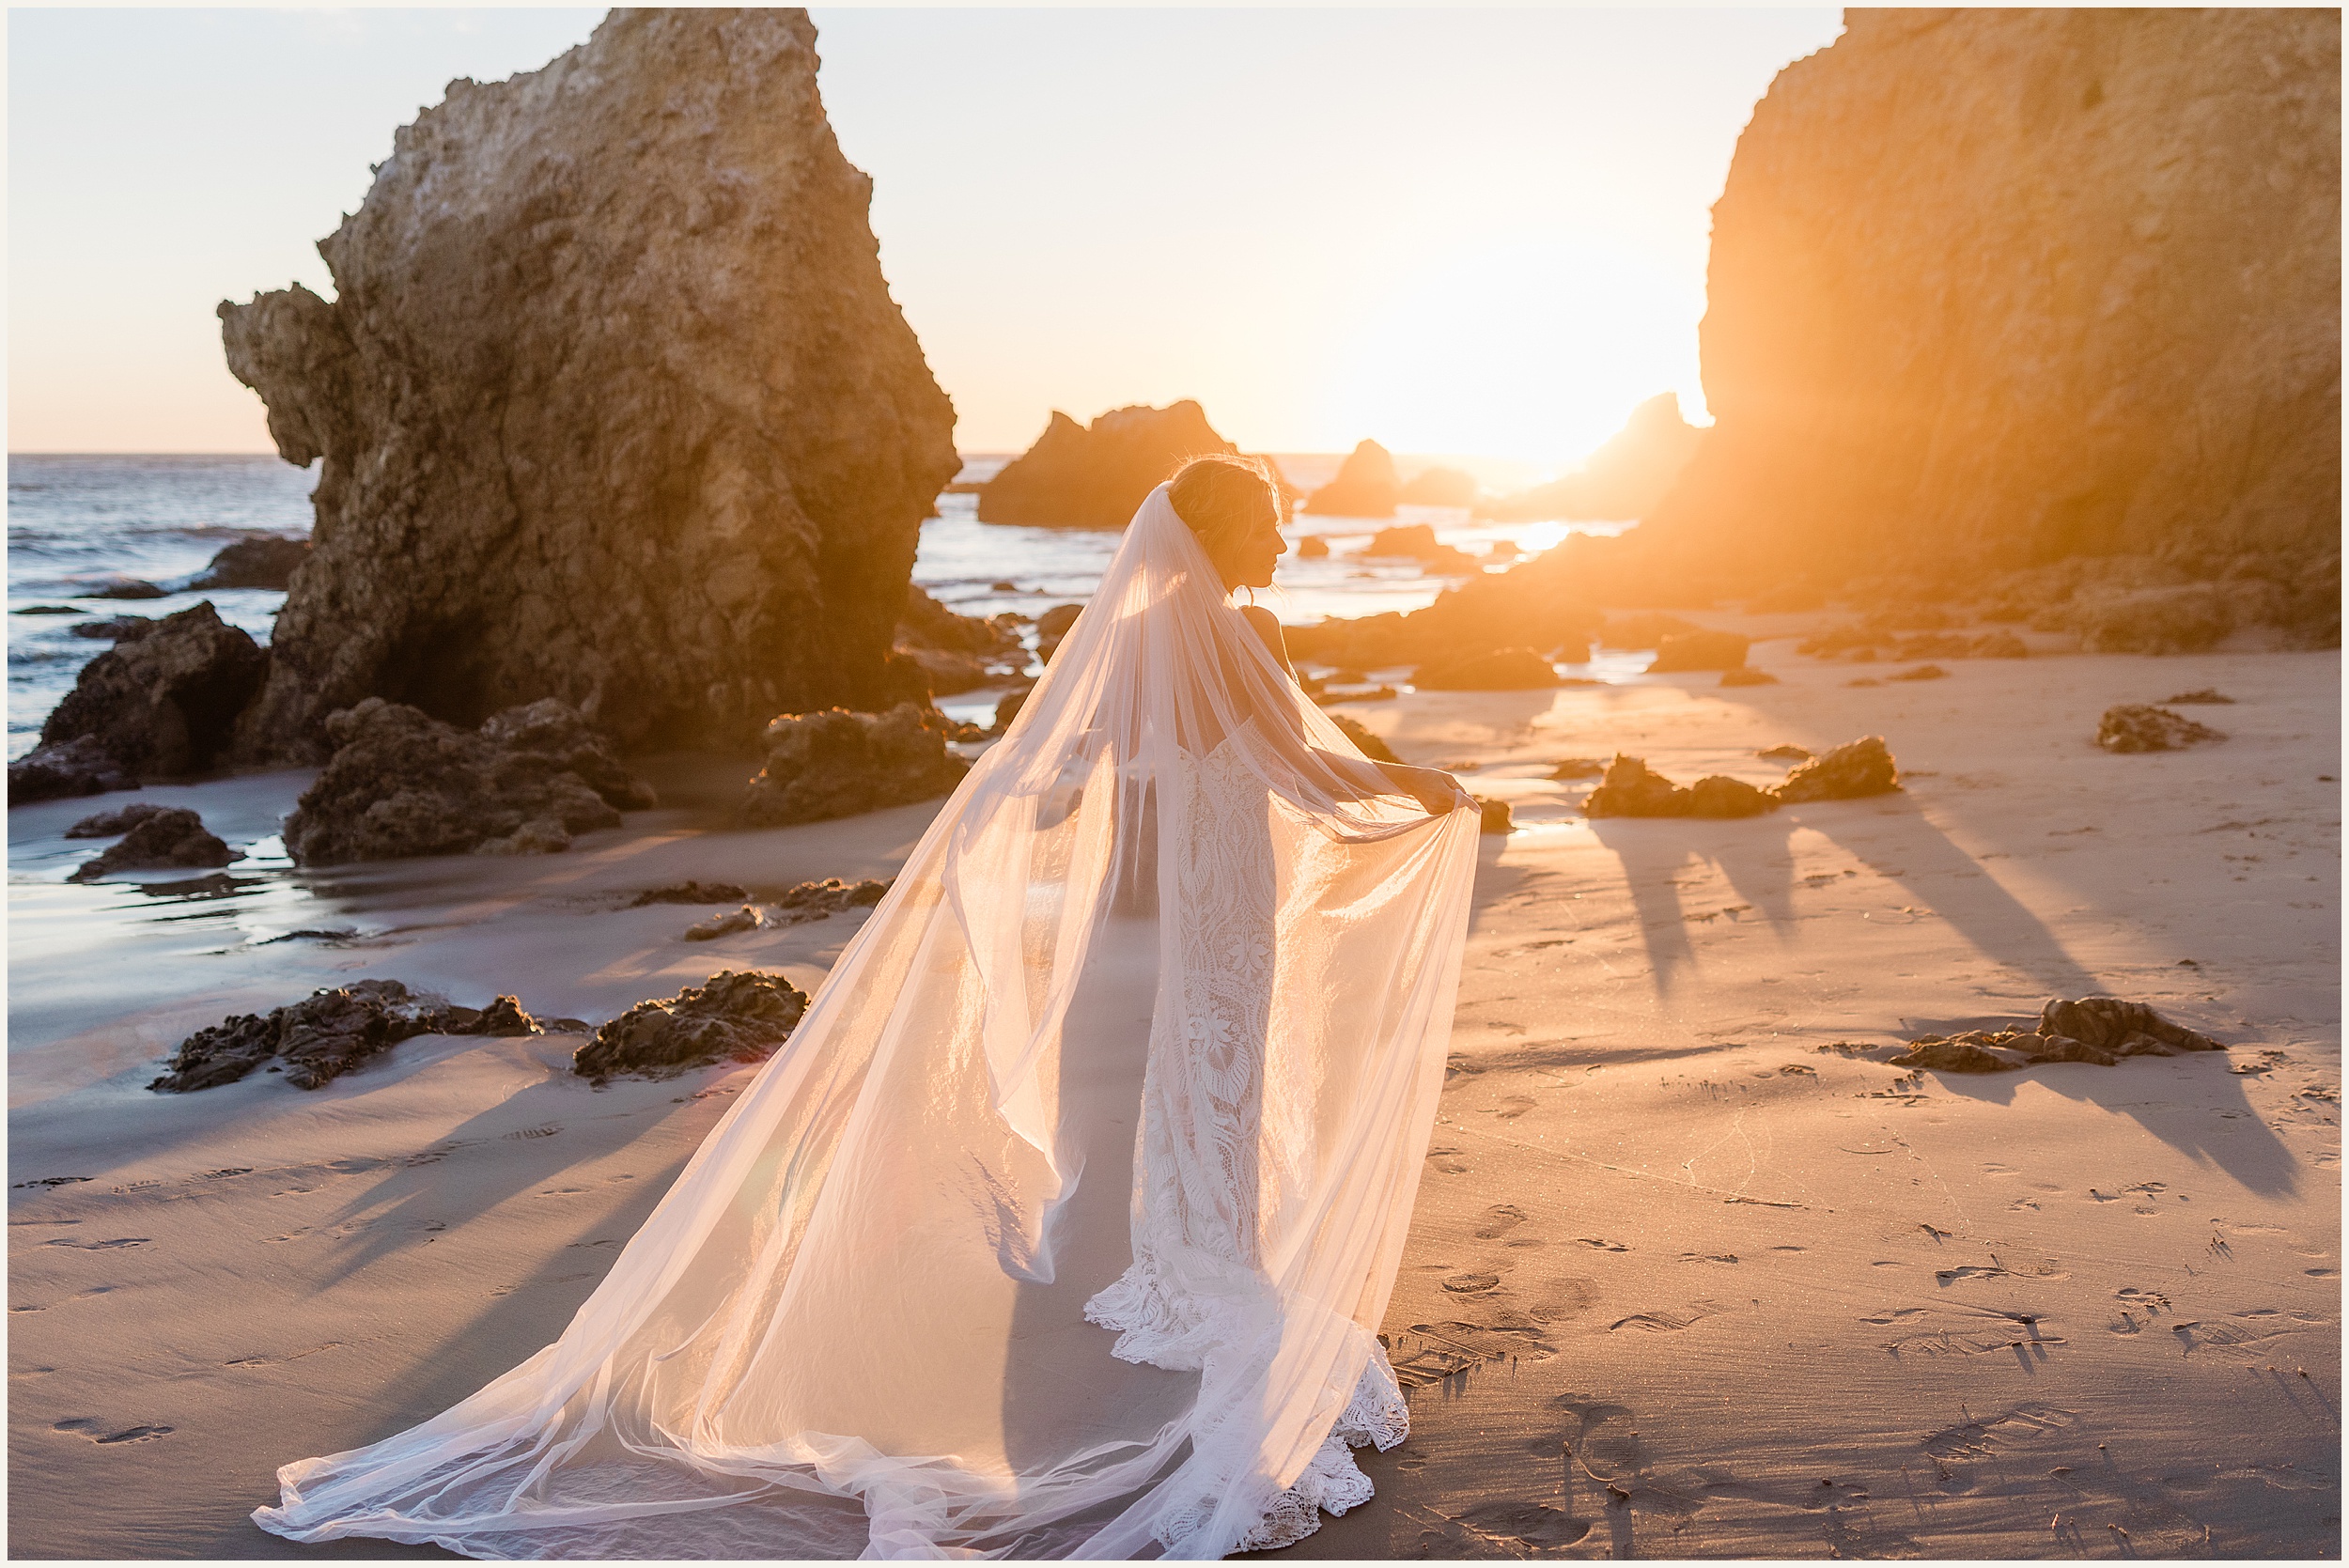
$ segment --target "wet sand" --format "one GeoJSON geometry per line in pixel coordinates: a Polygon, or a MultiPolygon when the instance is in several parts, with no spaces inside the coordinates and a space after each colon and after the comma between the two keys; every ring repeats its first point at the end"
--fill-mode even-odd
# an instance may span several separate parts
{"type": "MultiPolygon", "coordinates": [[[[1796,660],[1779,643],[1754,655],[1783,685],[1719,690],[1709,677],[1348,706],[1411,760],[1476,765],[1470,786],[1514,801],[1522,831],[1485,839],[1450,1079],[1386,1331],[1412,1391],[1413,1438],[1364,1462],[1379,1495],[1289,1556],[2337,1556],[2340,1543],[2339,787],[2339,655],[2257,654],[1952,662],[1947,680],[1851,689],[1854,668],[1796,660]],[[1759,747],[1828,744],[1880,732],[1912,774],[1904,794],[1731,822],[1582,820],[1551,762],[1629,750],[1681,783],[1711,770],[1774,783],[1759,747]],[[2235,1048],[2222,1054],[1921,1079],[1828,1048],[2033,1014],[2046,997],[2099,991],[2147,1001],[2235,1048]],[[2111,757],[2087,743],[2102,707],[2208,684],[2240,701],[2193,712],[2232,738],[2187,753],[2111,757]]],[[[743,1068],[593,1091],[565,1070],[571,1040],[417,1041],[310,1095],[266,1077],[185,1097],[145,1094],[155,1059],[191,1027],[363,974],[595,1019],[724,968],[759,963],[812,986],[862,916],[684,945],[691,908],[617,908],[626,892],[693,875],[776,886],[811,877],[887,875],[933,807],[763,834],[723,831],[683,765],[661,784],[681,805],[534,862],[445,861],[311,877],[261,858],[239,898],[182,902],[55,883],[88,848],[55,837],[88,801],[11,813],[10,1523],[17,1556],[266,1556],[300,1552],[245,1521],[282,1461],[367,1442],[438,1411],[553,1337],[747,1075],[743,1068]],[[291,928],[349,929],[348,939],[269,940],[291,928]]],[[[301,781],[279,775],[147,794],[263,831],[301,781]]],[[[329,1556],[435,1555],[357,1542],[329,1556]]]]}

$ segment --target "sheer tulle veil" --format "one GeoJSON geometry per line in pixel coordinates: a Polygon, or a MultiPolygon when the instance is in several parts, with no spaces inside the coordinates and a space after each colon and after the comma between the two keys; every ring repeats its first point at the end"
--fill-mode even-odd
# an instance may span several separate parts
{"type": "Polygon", "coordinates": [[[1143,503],[1099,587],[1004,738],[972,768],[784,1046],[750,1083],[557,1341],[440,1417],[366,1447],[283,1467],[281,1503],[254,1516],[281,1536],[429,1541],[474,1557],[1209,1557],[1293,1540],[1370,1494],[1350,1447],[1400,1441],[1408,1417],[1376,1333],[1393,1281],[1440,1083],[1474,870],[1476,814],[1434,816],[1397,793],[1294,684],[1244,620],[1161,486],[1143,503]]]}

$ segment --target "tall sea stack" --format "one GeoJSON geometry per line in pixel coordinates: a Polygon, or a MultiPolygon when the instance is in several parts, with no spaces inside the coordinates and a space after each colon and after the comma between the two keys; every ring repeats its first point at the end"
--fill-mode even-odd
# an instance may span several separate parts
{"type": "Polygon", "coordinates": [[[328,712],[377,695],[468,727],[499,709],[550,696],[569,702],[621,745],[746,746],[777,711],[883,704],[903,694],[887,663],[923,518],[956,468],[952,411],[884,281],[868,216],[871,181],[844,159],[820,104],[815,29],[802,10],[614,10],[587,41],[539,70],[488,86],[461,79],[397,136],[362,207],[320,245],[338,295],[332,303],[298,287],[220,308],[229,368],[268,403],[270,430],[288,461],[323,460],[312,555],[296,572],[273,638],[269,683],[240,731],[248,757],[317,756],[328,712]]]}
{"type": "Polygon", "coordinates": [[[2120,555],[2184,577],[2263,578],[2297,598],[2288,618],[2322,618],[2337,580],[2340,513],[2340,13],[2334,10],[1851,10],[1841,40],[1781,72],[1741,138],[1715,219],[1702,347],[1705,396],[1718,424],[1648,529],[1682,559],[1716,567],[1729,589],[1797,570],[1828,582],[1887,572],[1952,582],[1975,570],[2120,555]]]}

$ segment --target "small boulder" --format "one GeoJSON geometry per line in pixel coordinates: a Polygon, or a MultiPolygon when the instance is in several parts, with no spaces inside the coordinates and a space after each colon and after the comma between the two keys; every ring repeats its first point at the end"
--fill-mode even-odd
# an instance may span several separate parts
{"type": "Polygon", "coordinates": [[[1296,554],[1299,559],[1322,559],[1330,556],[1330,551],[1327,540],[1319,536],[1307,535],[1299,538],[1296,545],[1296,554]]]}
{"type": "Polygon", "coordinates": [[[2123,704],[2108,708],[2101,717],[2093,743],[2108,752],[2129,753],[2174,750],[2196,744],[2226,739],[2225,734],[2161,707],[2139,704],[2123,704]]]}
{"type": "Polygon", "coordinates": [[[1416,559],[1430,570],[1455,575],[1481,570],[1483,561],[1439,540],[1431,525],[1421,523],[1378,530],[1362,554],[1367,556],[1416,559]]]}
{"type": "Polygon", "coordinates": [[[767,764],[747,786],[739,812],[753,826],[775,826],[835,818],[929,799],[952,791],[968,770],[968,764],[946,749],[951,722],[936,711],[904,703],[881,715],[835,708],[809,714],[783,714],[771,722],[766,734],[767,764]]]}
{"type": "Polygon", "coordinates": [[[637,908],[664,904],[699,905],[746,902],[751,896],[746,888],[728,882],[701,883],[695,879],[641,892],[627,907],[637,908]]]}
{"type": "Polygon", "coordinates": [[[1921,681],[1946,678],[1949,673],[1938,665],[1926,663],[1906,671],[1888,675],[1884,678],[1890,681],[1921,681]]]}
{"type": "Polygon", "coordinates": [[[2168,1019],[2147,1004],[2101,996],[2071,1001],[2050,1000],[2043,1010],[2040,1031],[2044,1035],[2065,1036],[2121,1056],[2136,1054],[2168,1054],[2173,1051],[2214,1051],[2226,1049],[2221,1042],[2168,1019]]]}
{"type": "Polygon", "coordinates": [[[503,711],[468,733],[407,706],[370,698],[330,716],[325,728],[336,750],[286,823],[285,843],[297,864],[319,865],[456,853],[509,854],[560,852],[575,833],[619,825],[622,809],[643,809],[657,799],[649,785],[629,773],[568,705],[551,699],[503,711]]]}
{"type": "Polygon", "coordinates": [[[133,802],[117,810],[91,815],[77,821],[62,835],[69,839],[85,839],[115,837],[128,832],[141,822],[168,809],[149,802],[133,802]]]}
{"type": "Polygon", "coordinates": [[[1695,817],[1722,819],[1749,817],[1778,810],[1780,802],[1772,794],[1741,781],[1726,776],[1715,775],[1702,778],[1688,789],[1688,815],[1695,817]]]}
{"type": "Polygon", "coordinates": [[[681,939],[688,941],[704,941],[758,928],[766,922],[763,913],[756,906],[746,903],[736,909],[718,913],[688,926],[681,939]]]}
{"type": "Polygon", "coordinates": [[[85,737],[94,738],[122,770],[139,777],[187,775],[208,769],[228,748],[237,718],[260,688],[269,658],[245,631],[224,624],[209,600],[154,622],[151,629],[98,656],[81,670],[75,687],[50,714],[40,732],[44,748],[85,737]]]}
{"type": "Polygon", "coordinates": [[[1969,1032],[1965,1035],[1949,1038],[1927,1036],[1911,1043],[1908,1049],[1889,1059],[1890,1065],[1950,1072],[1979,1073],[2016,1070],[2035,1064],[2031,1055],[2006,1044],[1979,1036],[1981,1032],[1969,1032]]]}
{"type": "Polygon", "coordinates": [[[1565,782],[1604,776],[1609,765],[1596,759],[1587,758],[1569,758],[1559,761],[1548,778],[1554,782],[1565,782]]]}
{"type": "Polygon", "coordinates": [[[307,999],[263,1015],[236,1016],[187,1037],[168,1063],[166,1072],[147,1086],[156,1092],[187,1093],[235,1081],[266,1063],[279,1062],[288,1081],[303,1090],[318,1089],[406,1039],[428,1033],[510,1036],[538,1033],[541,1028],[509,995],[497,998],[488,1009],[456,1008],[438,996],[412,992],[397,980],[360,980],[344,986],[316,991],[307,999]]]}
{"type": "Polygon", "coordinates": [[[1793,803],[1867,797],[1900,790],[1897,764],[1881,737],[1868,737],[1846,743],[1797,768],[1774,792],[1781,802],[1793,803]]]}
{"type": "Polygon", "coordinates": [[[1755,753],[1758,758],[1790,765],[1809,761],[1815,754],[1805,748],[1791,744],[1781,744],[1755,753]]]}
{"type": "Polygon", "coordinates": [[[1624,816],[1684,816],[1690,814],[1690,792],[1650,769],[1642,759],[1618,754],[1609,766],[1602,783],[1587,796],[1581,805],[1585,815],[1593,817],[1624,816]]]}
{"type": "Polygon", "coordinates": [[[1779,677],[1766,672],[1742,666],[1723,671],[1719,684],[1723,687],[1745,687],[1779,683],[1779,677]]]}
{"type": "Polygon", "coordinates": [[[1552,688],[1560,684],[1555,671],[1548,660],[1530,648],[1515,647],[1456,657],[1421,666],[1412,675],[1412,685],[1423,691],[1511,691],[1552,688]]]}
{"type": "Polygon", "coordinates": [[[245,858],[202,826],[198,813],[183,808],[157,808],[137,819],[119,841],[74,871],[69,880],[79,882],[94,881],[117,870],[132,867],[219,867],[245,858]]]}
{"type": "Polygon", "coordinates": [[[1480,833],[1506,835],[1513,831],[1513,815],[1510,803],[1504,800],[1483,797],[1474,797],[1480,815],[1480,833]]]}
{"type": "Polygon", "coordinates": [[[892,885],[891,880],[864,879],[850,884],[837,877],[799,883],[787,890],[774,902],[779,915],[785,924],[798,924],[828,917],[852,908],[876,907],[892,885]]]}
{"type": "Polygon", "coordinates": [[[119,600],[145,600],[168,597],[169,590],[148,581],[117,575],[111,575],[95,581],[92,585],[77,596],[84,598],[119,600]]]}
{"type": "Polygon", "coordinates": [[[1364,756],[1374,762],[1400,764],[1402,759],[1377,735],[1359,721],[1344,714],[1330,714],[1330,718],[1364,756]]]}
{"type": "Polygon", "coordinates": [[[2167,705],[2233,705],[2236,700],[2212,688],[2206,687],[2170,695],[2163,700],[2167,705]]]}
{"type": "Polygon", "coordinates": [[[1694,629],[1662,636],[1657,645],[1657,654],[1647,670],[1648,674],[1733,670],[1745,664],[1750,639],[1735,632],[1694,629]]]}
{"type": "Polygon", "coordinates": [[[599,1084],[621,1074],[663,1079],[722,1060],[750,1063],[764,1060],[786,1040],[808,1009],[809,997],[782,977],[754,972],[722,971],[700,986],[688,986],[674,998],[641,1002],[597,1030],[592,1039],[574,1053],[573,1071],[599,1084]]]}
{"type": "Polygon", "coordinates": [[[232,588],[288,589],[292,571],[308,558],[311,547],[308,537],[257,536],[234,541],[216,553],[205,570],[189,584],[194,589],[232,588]]]}

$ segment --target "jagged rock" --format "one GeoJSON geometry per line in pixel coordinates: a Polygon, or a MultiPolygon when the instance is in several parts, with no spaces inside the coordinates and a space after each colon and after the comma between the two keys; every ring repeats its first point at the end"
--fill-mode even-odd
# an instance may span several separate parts
{"type": "Polygon", "coordinates": [[[1520,647],[1468,656],[1425,665],[1413,672],[1412,684],[1423,691],[1510,691],[1550,688],[1560,684],[1550,661],[1530,649],[1520,647]]]}
{"type": "Polygon", "coordinates": [[[1651,770],[1642,759],[1618,753],[1608,768],[1601,784],[1586,797],[1581,806],[1586,816],[1676,816],[1689,815],[1689,792],[1651,770]]]}
{"type": "Polygon", "coordinates": [[[1362,554],[1371,557],[1399,557],[1418,560],[1430,571],[1451,574],[1462,574],[1482,570],[1480,559],[1438,540],[1433,526],[1424,523],[1405,525],[1379,530],[1362,554]]]}
{"type": "Polygon", "coordinates": [[[1949,673],[1937,665],[1927,663],[1908,670],[1887,675],[1885,679],[1890,681],[1921,681],[1946,678],[1949,673]]]}
{"type": "Polygon", "coordinates": [[[864,879],[850,884],[835,877],[796,884],[775,900],[779,917],[786,924],[798,924],[824,918],[857,908],[869,908],[878,904],[892,885],[890,880],[864,879]]]}
{"type": "Polygon", "coordinates": [[[1719,684],[1724,687],[1742,687],[1779,683],[1779,677],[1764,671],[1740,666],[1723,671],[1719,684]]]}
{"type": "Polygon", "coordinates": [[[1378,442],[1364,440],[1345,459],[1332,482],[1314,491],[1302,508],[1311,513],[1373,519],[1393,517],[1400,487],[1392,456],[1378,442]]]}
{"type": "Polygon", "coordinates": [[[1438,466],[1423,470],[1403,484],[1397,493],[1397,500],[1404,504],[1450,507],[1471,507],[1479,496],[1479,484],[1472,474],[1459,469],[1438,466]]]}
{"type": "MultiPolygon", "coordinates": [[[[71,874],[70,881],[90,882],[125,867],[219,867],[245,858],[202,826],[199,813],[183,808],[148,807],[123,831],[124,837],[71,874]]],[[[135,806],[112,815],[120,817],[142,809],[135,806]]],[[[78,828],[101,820],[88,817],[78,828]]]]}
{"type": "Polygon", "coordinates": [[[1401,759],[1381,737],[1360,722],[1344,714],[1330,714],[1330,718],[1364,756],[1375,762],[1400,763],[1401,759]]]}
{"type": "Polygon", "coordinates": [[[1866,737],[1844,744],[1798,766],[1774,792],[1781,802],[1792,803],[1866,797],[1900,790],[1897,764],[1881,737],[1866,737]]]}
{"type": "Polygon", "coordinates": [[[96,640],[106,640],[117,643],[134,641],[151,631],[158,623],[151,617],[123,615],[85,621],[69,629],[70,635],[96,640]]]}
{"type": "Polygon", "coordinates": [[[8,765],[8,804],[13,805],[93,795],[111,790],[140,788],[138,781],[116,762],[95,737],[86,736],[55,745],[43,745],[8,765]]]}
{"type": "Polygon", "coordinates": [[[740,809],[743,821],[754,826],[773,826],[836,818],[928,799],[952,791],[969,766],[945,749],[951,722],[934,710],[905,704],[879,715],[838,709],[777,716],[767,728],[767,763],[747,787],[740,809]]]}
{"type": "Polygon", "coordinates": [[[1037,658],[1039,662],[1049,663],[1052,655],[1073,627],[1083,607],[1076,604],[1064,604],[1050,608],[1037,617],[1035,624],[1038,638],[1037,658]]]}
{"type": "Polygon", "coordinates": [[[1815,754],[1804,747],[1789,744],[1781,744],[1756,752],[1756,756],[1761,759],[1790,764],[1807,762],[1815,754]]]}
{"type": "Polygon", "coordinates": [[[746,903],[735,910],[720,912],[690,925],[682,935],[682,939],[689,941],[705,941],[760,927],[766,919],[758,907],[746,903]]]}
{"type": "Polygon", "coordinates": [[[2161,707],[2138,704],[2123,704],[2108,708],[2101,716],[2094,744],[2112,753],[2142,753],[2171,750],[2226,738],[2225,734],[2161,707]]]}
{"type": "Polygon", "coordinates": [[[1729,776],[1716,775],[1702,778],[1688,789],[1688,815],[1701,818],[1728,819],[1754,816],[1777,810],[1781,802],[1772,794],[1729,776]]]}
{"type": "Polygon", "coordinates": [[[782,977],[754,972],[721,971],[701,986],[689,986],[674,998],[640,1003],[597,1030],[593,1039],[574,1053],[573,1071],[599,1084],[621,1074],[664,1079],[723,1059],[749,1063],[762,1061],[783,1043],[805,1013],[810,998],[782,977]]]}
{"type": "Polygon", "coordinates": [[[1727,671],[1744,666],[1750,641],[1740,633],[1699,629],[1664,635],[1657,644],[1657,653],[1646,673],[1675,673],[1700,671],[1727,671]]]}
{"type": "Polygon", "coordinates": [[[75,687],[48,717],[40,734],[44,747],[90,736],[128,773],[146,778],[182,776],[208,769],[226,755],[238,716],[260,687],[269,658],[245,631],[224,624],[209,600],[155,621],[151,629],[98,656],[81,670],[75,687]]]}
{"type": "Polygon", "coordinates": [[[149,581],[119,576],[101,579],[77,596],[86,598],[122,600],[146,600],[167,597],[170,591],[149,581]]]}
{"type": "Polygon", "coordinates": [[[1513,831],[1513,814],[1511,804],[1505,800],[1483,797],[1474,797],[1480,815],[1480,832],[1486,834],[1507,834],[1513,831]]]}
{"type": "Polygon", "coordinates": [[[1675,393],[1664,393],[1636,406],[1625,427],[1592,454],[1580,469],[1559,479],[1479,505],[1478,515],[1508,520],[1636,519],[1645,517],[1668,492],[1703,442],[1705,432],[1686,423],[1675,393]]]}
{"type": "Polygon", "coordinates": [[[308,537],[258,536],[233,542],[216,553],[205,570],[188,585],[192,588],[241,588],[288,589],[291,575],[309,556],[311,547],[308,537]]]}
{"type": "Polygon", "coordinates": [[[2225,695],[2213,688],[2206,687],[2170,695],[2163,700],[2167,705],[2232,705],[2236,700],[2225,695]]]}
{"type": "Polygon", "coordinates": [[[1044,434],[1024,453],[1004,467],[979,493],[977,514],[981,522],[1113,529],[1124,527],[1148,493],[1192,456],[1237,453],[1237,448],[1214,431],[1197,401],[1182,400],[1161,409],[1132,405],[1104,413],[1087,427],[1054,410],[1044,434]]]}
{"type": "Polygon", "coordinates": [[[286,823],[284,842],[298,865],[325,865],[436,854],[557,852],[568,847],[572,834],[619,825],[621,812],[655,804],[651,786],[628,773],[573,710],[551,698],[492,715],[476,732],[463,732],[410,706],[371,698],[330,717],[326,731],[337,749],[286,823]]]}
{"type": "Polygon", "coordinates": [[[281,1063],[287,1080],[301,1090],[318,1089],[411,1037],[432,1033],[491,1036],[535,1035],[541,1028],[510,996],[499,996],[487,1010],[452,1006],[437,995],[412,992],[397,980],[360,980],[344,986],[316,991],[306,1000],[259,1015],[236,1016],[187,1037],[149,1090],[182,1094],[236,1081],[267,1063],[281,1063]]]}
{"type": "Polygon", "coordinates": [[[2108,997],[2092,997],[2077,1001],[2052,1000],[2046,1004],[2037,1030],[1968,1031],[1952,1036],[1922,1035],[1888,1062],[1892,1065],[1960,1072],[1993,1072],[2063,1062],[2110,1066],[2128,1057],[2225,1050],[2224,1044],[2165,1017],[2148,1005],[2108,997]]]}
{"type": "Polygon", "coordinates": [[[329,714],[377,695],[465,728],[517,704],[558,696],[623,746],[741,746],[778,709],[879,702],[907,684],[888,658],[922,521],[957,468],[951,411],[883,279],[868,218],[871,181],[843,158],[821,107],[814,27],[801,9],[614,10],[586,41],[538,70],[489,85],[462,80],[399,132],[360,208],[319,247],[336,287],[333,303],[298,287],[220,307],[228,367],[262,396],[280,454],[301,465],[323,455],[313,550],[276,623],[269,686],[240,734],[252,754],[316,759],[329,714]]]}
{"type": "MultiPolygon", "coordinates": [[[[2248,551],[2314,578],[2338,574],[2340,517],[2340,27],[2331,10],[1854,9],[1836,43],[1781,70],[1740,138],[1714,219],[1701,349],[1713,428],[1678,485],[1650,517],[1651,548],[1721,584],[1771,582],[1798,562],[1805,579],[1830,583],[1897,567],[1960,583],[1987,567],[2129,552],[2167,556],[2203,574],[2248,551]]],[[[2338,624],[2337,597],[2295,598],[2290,613],[2338,624]]]]}
{"type": "Polygon", "coordinates": [[[68,839],[85,839],[113,837],[127,833],[140,823],[168,809],[150,802],[134,802],[113,811],[100,813],[79,819],[67,830],[63,836],[68,839]]]}
{"type": "Polygon", "coordinates": [[[1556,783],[1604,776],[1608,765],[1595,759],[1584,758],[1570,758],[1558,762],[1548,778],[1556,783]]]}
{"type": "Polygon", "coordinates": [[[747,889],[729,882],[702,883],[694,879],[641,892],[627,907],[637,908],[665,904],[722,904],[747,901],[751,895],[747,889]]]}
{"type": "Polygon", "coordinates": [[[1297,540],[1296,554],[1299,559],[1320,559],[1330,557],[1330,551],[1327,540],[1319,536],[1306,536],[1297,540]]]}

